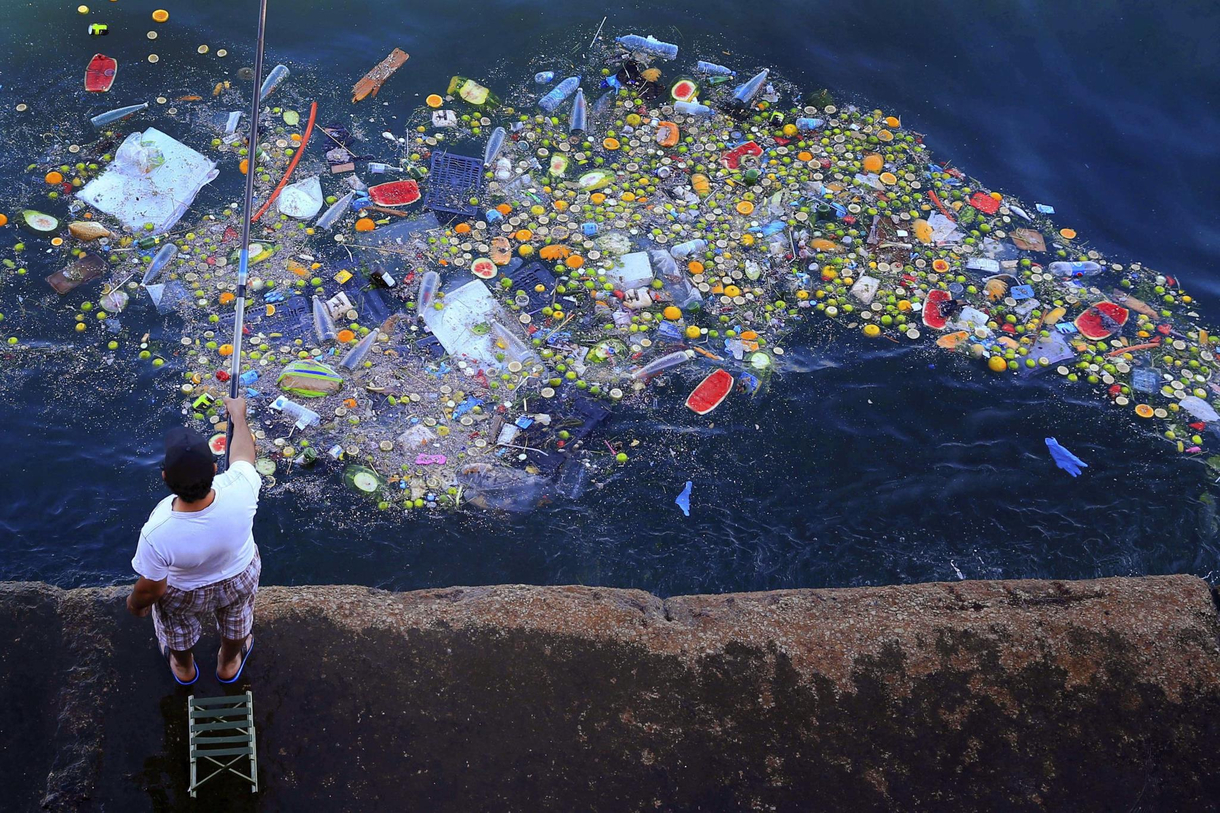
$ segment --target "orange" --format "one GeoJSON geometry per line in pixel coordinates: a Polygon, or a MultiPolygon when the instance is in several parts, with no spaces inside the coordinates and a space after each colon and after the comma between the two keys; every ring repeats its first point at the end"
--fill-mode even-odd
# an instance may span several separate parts
{"type": "Polygon", "coordinates": [[[62,183],[64,179],[62,174],[57,171],[51,171],[46,174],[44,179],[47,184],[58,184],[62,183]]]}
{"type": "Polygon", "coordinates": [[[739,214],[748,215],[754,211],[754,204],[750,201],[743,200],[737,203],[736,210],[739,214]]]}
{"type": "Polygon", "coordinates": [[[1063,238],[1071,240],[1076,238],[1077,234],[1073,229],[1068,228],[1064,228],[1059,231],[1059,233],[1063,238]]]}
{"type": "Polygon", "coordinates": [[[573,254],[566,259],[565,263],[569,268],[576,269],[582,267],[585,261],[581,255],[573,254]]]}
{"type": "Polygon", "coordinates": [[[355,339],[355,334],[352,330],[344,329],[337,332],[337,341],[341,343],[349,343],[355,339]]]}
{"type": "Polygon", "coordinates": [[[157,9],[152,14],[152,19],[158,23],[164,23],[168,21],[169,17],[168,11],[161,9],[157,9]]]}
{"type": "Polygon", "coordinates": [[[366,232],[374,230],[375,226],[375,222],[370,218],[366,217],[362,217],[357,220],[355,224],[355,230],[359,232],[366,232]]]}
{"type": "Polygon", "coordinates": [[[236,295],[234,293],[226,291],[221,293],[219,296],[219,304],[226,305],[232,302],[236,299],[236,295]]]}
{"type": "Polygon", "coordinates": [[[880,154],[872,153],[865,156],[863,160],[863,167],[866,172],[875,173],[880,172],[884,165],[884,159],[880,154]]]}
{"type": "Polygon", "coordinates": [[[885,142],[889,142],[893,141],[894,137],[893,133],[888,130],[883,129],[878,132],[877,136],[880,141],[885,142]]]}
{"type": "Polygon", "coordinates": [[[219,347],[218,351],[220,355],[225,357],[233,355],[234,349],[231,344],[224,344],[219,347]]]}
{"type": "Polygon", "coordinates": [[[896,184],[897,180],[896,176],[888,172],[884,172],[879,175],[880,181],[887,186],[896,184]]]}
{"type": "Polygon", "coordinates": [[[532,232],[528,229],[520,229],[514,235],[517,240],[521,242],[527,242],[533,237],[532,232]]]}
{"type": "Polygon", "coordinates": [[[807,162],[813,159],[813,155],[807,151],[800,151],[797,156],[798,160],[803,162],[807,162]]]}
{"type": "Polygon", "coordinates": [[[290,139],[294,142],[300,142],[302,138],[300,134],[294,133],[290,135],[290,139]]]}
{"type": "Polygon", "coordinates": [[[932,264],[933,269],[938,272],[943,273],[949,270],[949,263],[943,259],[935,259],[932,264]]]}
{"type": "Polygon", "coordinates": [[[699,275],[703,273],[705,268],[702,262],[696,261],[692,261],[688,263],[688,270],[691,275],[699,275]]]}
{"type": "Polygon", "coordinates": [[[889,116],[885,118],[884,123],[889,127],[896,128],[900,126],[900,121],[898,117],[893,116],[889,116]]]}
{"type": "Polygon", "coordinates": [[[442,97],[436,94],[430,94],[425,100],[427,105],[432,108],[438,108],[442,106],[443,102],[442,97]]]}
{"type": "Polygon", "coordinates": [[[239,165],[240,171],[243,175],[247,174],[249,165],[248,159],[242,159],[239,165]]]}
{"type": "Polygon", "coordinates": [[[590,197],[590,201],[594,204],[600,205],[605,201],[606,197],[603,193],[595,192],[590,197]]]}
{"type": "Polygon", "coordinates": [[[0,213],[0,226],[7,225],[8,221],[7,215],[0,213]]]}
{"type": "Polygon", "coordinates": [[[608,150],[618,150],[620,146],[620,142],[616,138],[608,137],[603,140],[603,147],[608,150]]]}
{"type": "Polygon", "coordinates": [[[506,203],[501,203],[495,208],[501,214],[505,216],[509,215],[512,211],[512,207],[506,203]]]}
{"type": "Polygon", "coordinates": [[[356,399],[352,398],[348,398],[343,401],[343,405],[348,408],[352,409],[356,408],[357,404],[356,399]]]}
{"type": "Polygon", "coordinates": [[[1140,404],[1135,407],[1135,411],[1137,415],[1143,418],[1149,418],[1153,416],[1154,412],[1153,408],[1149,405],[1145,404],[1140,404]]]}
{"type": "Polygon", "coordinates": [[[471,226],[467,223],[463,222],[456,225],[454,229],[455,233],[460,234],[468,234],[471,230],[471,226]]]}
{"type": "Polygon", "coordinates": [[[663,314],[666,319],[672,321],[678,321],[682,316],[682,312],[677,306],[670,305],[664,309],[663,314]]]}

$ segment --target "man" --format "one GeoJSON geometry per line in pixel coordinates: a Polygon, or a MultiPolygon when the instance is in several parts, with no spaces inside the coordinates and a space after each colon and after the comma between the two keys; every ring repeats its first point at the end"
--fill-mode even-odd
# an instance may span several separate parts
{"type": "Polygon", "coordinates": [[[215,676],[221,683],[236,683],[253,646],[252,623],[261,562],[251,531],[262,480],[254,467],[255,443],[246,418],[245,399],[224,399],[233,431],[229,470],[220,475],[204,436],[186,427],[176,427],[167,434],[162,476],[172,493],[158,504],[142,529],[132,566],[140,577],[126,603],[130,612],[140,618],[152,612],[155,632],[163,655],[168,658],[173,678],[181,685],[192,685],[200,675],[192,653],[206,623],[218,623],[222,637],[215,676]]]}

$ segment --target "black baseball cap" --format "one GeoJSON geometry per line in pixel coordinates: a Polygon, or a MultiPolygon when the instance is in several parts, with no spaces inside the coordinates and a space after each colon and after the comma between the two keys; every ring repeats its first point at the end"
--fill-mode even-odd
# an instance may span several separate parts
{"type": "Polygon", "coordinates": [[[172,486],[176,484],[193,484],[210,481],[215,471],[214,457],[205,438],[199,432],[184,426],[175,426],[166,434],[163,467],[167,483],[172,486]]]}

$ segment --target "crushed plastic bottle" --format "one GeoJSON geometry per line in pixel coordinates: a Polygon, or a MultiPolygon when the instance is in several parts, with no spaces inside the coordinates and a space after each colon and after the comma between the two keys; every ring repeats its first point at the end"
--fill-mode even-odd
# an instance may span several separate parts
{"type": "Polygon", "coordinates": [[[426,309],[431,308],[436,298],[440,283],[440,278],[438,273],[434,271],[427,271],[422,277],[419,290],[417,297],[417,311],[422,312],[426,309]]]}
{"type": "Polygon", "coordinates": [[[149,103],[145,102],[144,103],[117,108],[100,114],[91,118],[90,121],[93,127],[100,128],[126,118],[149,107],[149,103]]]}
{"type": "Polygon", "coordinates": [[[340,217],[346,212],[357,193],[353,190],[348,192],[328,208],[319,218],[314,225],[318,228],[328,230],[333,227],[340,217]]]}
{"type": "Polygon", "coordinates": [[[1053,274],[1063,277],[1087,277],[1095,275],[1104,270],[1100,264],[1090,261],[1078,261],[1070,262],[1058,261],[1050,263],[1048,270],[1053,274]]]}
{"type": "Polygon", "coordinates": [[[696,64],[696,72],[710,76],[721,76],[734,77],[737,73],[730,68],[715,63],[699,60],[696,64]]]}
{"type": "Polygon", "coordinates": [[[483,163],[486,169],[496,162],[498,156],[503,148],[507,135],[503,126],[495,128],[492,132],[484,151],[483,163]]]}
{"type": "Polygon", "coordinates": [[[573,133],[584,132],[587,128],[587,105],[582,88],[577,88],[575,97],[569,119],[569,133],[573,133]]]}
{"type": "Polygon", "coordinates": [[[678,350],[656,359],[633,372],[630,376],[636,380],[646,379],[685,363],[696,357],[694,351],[686,350],[678,350]]]}
{"type": "Polygon", "coordinates": [[[333,341],[338,337],[334,322],[326,305],[316,294],[312,299],[312,311],[314,332],[320,342],[333,341]]]}
{"type": "Polygon", "coordinates": [[[265,100],[289,75],[290,71],[284,64],[278,64],[272,70],[265,79],[260,89],[259,94],[260,102],[265,100]]]}
{"type": "Polygon", "coordinates": [[[339,367],[350,372],[355,370],[365,360],[377,338],[378,331],[373,329],[354,347],[345,354],[339,363],[339,367]]]}
{"type": "Polygon", "coordinates": [[[311,426],[316,426],[320,424],[320,415],[307,407],[291,400],[284,396],[279,396],[270,404],[270,408],[280,412],[293,420],[297,429],[304,429],[311,426]]]}
{"type": "Polygon", "coordinates": [[[674,103],[674,108],[676,112],[686,115],[705,117],[710,117],[713,112],[712,108],[697,102],[679,101],[674,103]]]}
{"type": "Polygon", "coordinates": [[[642,37],[638,35],[624,35],[616,38],[616,42],[632,52],[646,54],[668,60],[676,59],[679,46],[657,40],[652,36],[642,37]]]}
{"type": "Polygon", "coordinates": [[[674,245],[670,250],[673,257],[679,259],[683,258],[706,251],[708,245],[708,241],[703,239],[695,239],[674,245]]]}
{"type": "Polygon", "coordinates": [[[762,89],[766,81],[769,74],[769,69],[764,69],[747,81],[739,86],[734,90],[733,97],[734,101],[741,105],[749,105],[762,89]]]}
{"type": "Polygon", "coordinates": [[[550,83],[554,78],[556,74],[552,71],[543,71],[535,74],[534,79],[535,83],[541,85],[550,83]]]}
{"type": "Polygon", "coordinates": [[[580,77],[572,76],[566,78],[553,88],[539,100],[538,105],[544,112],[551,113],[560,106],[580,85],[580,77]]]}
{"type": "Polygon", "coordinates": [[[161,247],[153,258],[141,281],[141,285],[146,287],[156,281],[162,271],[177,254],[177,246],[172,243],[167,243],[161,247]]]}

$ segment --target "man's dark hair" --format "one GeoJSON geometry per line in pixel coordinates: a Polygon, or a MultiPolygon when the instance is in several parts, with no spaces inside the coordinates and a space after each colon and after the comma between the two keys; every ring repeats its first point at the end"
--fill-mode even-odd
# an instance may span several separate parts
{"type": "Polygon", "coordinates": [[[172,429],[166,436],[163,469],[165,483],[173,493],[186,502],[196,502],[205,498],[211,490],[215,471],[214,459],[207,442],[199,433],[186,427],[179,426],[172,429]]]}

